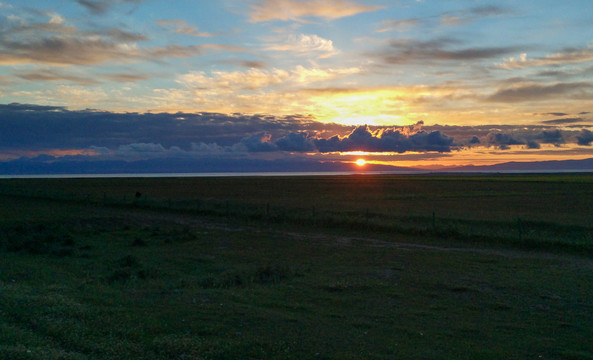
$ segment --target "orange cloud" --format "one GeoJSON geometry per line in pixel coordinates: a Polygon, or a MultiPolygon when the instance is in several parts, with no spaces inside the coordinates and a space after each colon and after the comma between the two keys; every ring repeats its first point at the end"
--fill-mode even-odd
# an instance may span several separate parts
{"type": "Polygon", "coordinates": [[[250,22],[260,22],[274,20],[278,20],[287,21],[291,20],[296,21],[304,21],[303,18],[312,17],[319,17],[327,20],[331,20],[377,10],[383,8],[380,6],[362,5],[351,1],[343,0],[326,0],[322,1],[312,0],[299,1],[293,0],[264,0],[258,5],[252,6],[250,16],[250,22]]]}

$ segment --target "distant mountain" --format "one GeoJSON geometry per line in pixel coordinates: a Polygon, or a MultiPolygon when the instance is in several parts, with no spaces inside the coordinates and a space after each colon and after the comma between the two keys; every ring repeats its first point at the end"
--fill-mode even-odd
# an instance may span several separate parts
{"type": "Polygon", "coordinates": [[[469,166],[453,167],[440,169],[440,171],[460,171],[469,172],[492,171],[589,171],[593,170],[593,158],[578,160],[546,161],[524,162],[508,162],[486,166],[469,166]]]}
{"type": "Polygon", "coordinates": [[[226,173],[299,172],[304,172],[395,171],[419,171],[418,169],[376,164],[367,164],[362,168],[351,163],[335,162],[323,162],[311,160],[273,160],[269,161],[252,159],[217,159],[207,158],[201,159],[179,158],[167,158],[131,161],[111,160],[95,160],[88,157],[75,156],[58,158],[44,155],[33,158],[22,158],[0,163],[0,175],[47,175],[70,174],[140,174],[157,173],[161,174],[174,173],[226,173]]]}
{"type": "Polygon", "coordinates": [[[21,158],[5,162],[0,162],[0,175],[48,175],[71,174],[140,174],[157,173],[161,174],[174,173],[255,173],[274,172],[278,173],[311,172],[367,172],[371,171],[394,172],[467,172],[523,171],[543,172],[558,171],[593,171],[593,158],[578,160],[523,162],[509,162],[486,166],[469,166],[434,168],[423,168],[401,167],[368,163],[362,168],[351,163],[335,162],[323,162],[307,159],[260,160],[254,159],[188,158],[164,158],[132,161],[112,160],[97,160],[87,156],[67,156],[58,158],[46,155],[42,155],[34,158],[21,158]]]}

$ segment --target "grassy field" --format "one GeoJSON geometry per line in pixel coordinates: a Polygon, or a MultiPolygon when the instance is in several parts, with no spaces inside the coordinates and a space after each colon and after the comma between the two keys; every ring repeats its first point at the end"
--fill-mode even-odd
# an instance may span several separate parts
{"type": "Polygon", "coordinates": [[[3,179],[0,185],[0,359],[546,359],[593,359],[593,246],[592,231],[593,175],[442,176],[366,176],[263,178],[3,179]]]}

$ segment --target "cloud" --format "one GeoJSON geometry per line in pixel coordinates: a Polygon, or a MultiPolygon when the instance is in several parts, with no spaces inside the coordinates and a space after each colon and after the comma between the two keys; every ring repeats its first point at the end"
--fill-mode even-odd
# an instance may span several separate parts
{"type": "Polygon", "coordinates": [[[497,147],[502,150],[507,150],[512,145],[526,145],[526,149],[540,149],[542,144],[553,144],[557,146],[566,142],[565,141],[564,134],[559,130],[544,130],[538,133],[534,132],[538,129],[534,127],[533,129],[523,128],[517,128],[514,133],[491,132],[487,134],[485,140],[488,147],[492,146],[497,147]]]}
{"type": "Polygon", "coordinates": [[[394,128],[388,129],[383,129],[373,132],[366,126],[359,126],[353,130],[350,134],[344,137],[334,136],[328,139],[317,139],[313,141],[320,152],[341,152],[356,151],[379,152],[391,152],[402,153],[410,151],[421,151],[450,152],[453,139],[443,134],[439,131],[427,132],[420,130],[411,130],[407,128],[398,129],[394,128]]]}
{"type": "Polygon", "coordinates": [[[247,68],[262,69],[267,67],[267,63],[263,62],[264,61],[246,60],[241,60],[234,62],[242,66],[247,68]]]}
{"type": "Polygon", "coordinates": [[[493,146],[497,147],[502,150],[510,149],[509,148],[510,145],[524,145],[524,142],[516,139],[510,134],[502,133],[489,133],[486,137],[486,142],[487,146],[493,146]]]}
{"type": "Polygon", "coordinates": [[[564,138],[560,130],[554,130],[552,131],[543,131],[539,138],[541,142],[541,143],[558,144],[565,143],[564,138]]]}
{"type": "Polygon", "coordinates": [[[5,26],[0,28],[0,65],[42,64],[49,65],[95,65],[110,62],[130,62],[153,61],[176,57],[189,57],[201,55],[204,50],[208,49],[227,50],[224,45],[211,44],[195,45],[185,45],[171,44],[164,46],[143,47],[138,44],[149,40],[147,36],[119,28],[101,28],[91,31],[82,31],[73,26],[66,26],[64,22],[55,20],[55,16],[47,22],[28,22],[24,20],[17,22],[10,22],[5,26]]]}
{"type": "Polygon", "coordinates": [[[222,146],[231,146],[239,142],[249,134],[256,134],[264,129],[275,137],[279,138],[291,132],[306,131],[315,132],[325,130],[345,131],[343,126],[319,124],[304,116],[279,117],[274,116],[208,113],[161,113],[155,114],[121,113],[93,110],[72,111],[60,106],[31,105],[14,103],[0,106],[0,152],[10,149],[18,150],[54,148],[86,148],[93,146],[116,148],[122,144],[141,143],[159,143],[166,147],[177,146],[188,149],[194,144],[205,143],[216,143],[222,146]]]}
{"type": "Polygon", "coordinates": [[[102,15],[110,11],[113,6],[116,5],[128,3],[137,4],[141,3],[144,0],[75,0],[79,5],[83,6],[86,10],[95,15],[102,15]]]}
{"type": "Polygon", "coordinates": [[[363,126],[355,127],[315,122],[312,117],[205,113],[116,113],[94,110],[71,111],[64,107],[20,104],[0,105],[0,151],[3,160],[25,156],[30,157],[45,153],[59,158],[74,154],[85,154],[96,159],[134,161],[141,159],[207,159],[214,163],[220,158],[255,158],[276,159],[289,157],[331,160],[345,159],[340,153],[358,151],[378,153],[370,155],[378,158],[406,154],[423,157],[449,153],[456,150],[476,152],[473,154],[498,153],[515,145],[513,151],[531,155],[535,153],[557,155],[559,150],[568,157],[568,151],[574,150],[576,155],[581,155],[590,149],[575,146],[589,146],[593,141],[593,136],[588,129],[567,129],[563,126],[521,125],[446,126],[442,125],[425,126],[422,121],[412,126],[397,127],[363,126]],[[566,144],[556,150],[553,145],[566,144]],[[486,147],[496,147],[487,151],[486,147]]]}
{"type": "Polygon", "coordinates": [[[54,64],[67,64],[78,65],[102,63],[109,60],[136,57],[139,55],[136,49],[112,42],[94,38],[83,39],[77,38],[48,37],[40,39],[34,39],[24,42],[14,42],[0,41],[0,48],[4,51],[0,56],[0,64],[14,64],[31,63],[54,64]]]}
{"type": "Polygon", "coordinates": [[[584,119],[580,117],[576,117],[574,118],[568,118],[554,119],[550,120],[542,121],[543,124],[550,124],[557,125],[566,124],[579,123],[584,121],[584,119]]]}
{"type": "Polygon", "coordinates": [[[199,143],[192,143],[191,146],[191,151],[197,153],[218,154],[223,153],[227,151],[226,148],[215,143],[207,143],[201,142],[199,143]]]}
{"type": "Polygon", "coordinates": [[[276,147],[280,150],[284,151],[297,152],[303,152],[314,151],[316,148],[313,139],[309,138],[308,133],[304,132],[293,132],[279,139],[275,143],[276,147]]]}
{"type": "Polygon", "coordinates": [[[155,23],[163,28],[173,31],[173,32],[178,34],[187,35],[198,37],[214,37],[218,35],[206,32],[200,32],[197,27],[189,26],[185,20],[160,20],[155,23]]]}
{"type": "Polygon", "coordinates": [[[167,150],[160,144],[152,143],[132,143],[134,144],[123,145],[119,146],[119,152],[144,153],[162,153],[167,150]]]}
{"type": "Polygon", "coordinates": [[[526,146],[527,149],[540,149],[541,147],[541,145],[537,142],[532,140],[528,140],[530,141],[527,141],[526,146]]]}
{"type": "Polygon", "coordinates": [[[274,140],[272,134],[265,132],[261,132],[243,138],[237,143],[230,146],[221,147],[216,144],[195,144],[191,149],[209,152],[240,152],[259,153],[281,151],[294,153],[315,152],[325,153],[334,152],[360,151],[377,152],[393,152],[402,153],[411,151],[428,152],[449,152],[454,140],[438,131],[426,132],[421,129],[423,123],[419,123],[414,126],[399,128],[379,128],[373,132],[366,126],[355,127],[348,135],[341,137],[337,135],[329,138],[323,138],[304,131],[289,132],[285,135],[274,140]]]}
{"type": "Polygon", "coordinates": [[[111,2],[110,1],[92,0],[74,0],[82,6],[86,8],[89,12],[96,14],[101,14],[107,12],[108,9],[111,2]]]}
{"type": "Polygon", "coordinates": [[[377,32],[397,31],[402,32],[411,30],[411,28],[421,25],[428,27],[435,18],[440,19],[440,23],[449,26],[461,26],[478,20],[482,18],[491,17],[495,17],[512,13],[510,9],[498,6],[483,6],[457,11],[448,11],[436,16],[431,16],[420,18],[396,19],[389,19],[382,22],[377,32]]]}
{"type": "Polygon", "coordinates": [[[552,98],[574,96],[590,97],[593,86],[591,82],[581,81],[583,82],[558,83],[547,85],[532,83],[521,83],[512,87],[500,89],[493,94],[484,99],[489,102],[502,102],[509,103],[528,101],[544,101],[552,98]]]}
{"type": "Polygon", "coordinates": [[[392,31],[405,32],[410,30],[414,27],[421,25],[425,21],[418,18],[411,18],[409,19],[403,19],[395,20],[391,19],[382,21],[382,22],[379,28],[376,32],[385,32],[392,31]]]}
{"type": "Polygon", "coordinates": [[[79,76],[71,74],[65,74],[59,71],[52,69],[40,69],[40,70],[21,72],[17,72],[16,76],[22,79],[29,81],[64,81],[73,82],[78,84],[87,86],[96,84],[100,82],[93,78],[90,78],[86,76],[79,76]]]}
{"type": "Polygon", "coordinates": [[[122,29],[114,28],[109,28],[107,29],[89,33],[90,36],[94,36],[98,34],[104,35],[116,40],[124,42],[137,42],[146,41],[150,39],[142,34],[127,31],[122,29]]]}
{"type": "Polygon", "coordinates": [[[582,129],[580,134],[576,137],[577,139],[577,144],[583,146],[590,146],[591,142],[593,142],[593,132],[590,132],[592,131],[586,129],[582,129]]]}
{"type": "Polygon", "coordinates": [[[135,82],[149,79],[150,77],[149,75],[145,74],[122,73],[121,73],[113,73],[109,74],[104,74],[101,76],[109,80],[117,82],[135,82]]]}
{"type": "Polygon", "coordinates": [[[303,34],[299,34],[298,36],[292,35],[283,43],[268,46],[264,49],[274,51],[287,51],[295,53],[299,55],[304,55],[309,56],[316,53],[322,58],[326,58],[336,54],[339,52],[334,48],[332,40],[322,38],[314,34],[309,35],[303,34]]]}
{"type": "Polygon", "coordinates": [[[542,57],[530,58],[527,57],[527,53],[523,53],[517,57],[511,57],[506,59],[501,63],[497,64],[498,68],[509,70],[519,69],[527,67],[534,67],[558,65],[572,64],[593,61],[593,48],[588,47],[579,49],[571,48],[565,49],[559,52],[542,57]]]}
{"type": "Polygon", "coordinates": [[[332,20],[355,15],[361,13],[374,11],[384,8],[380,6],[366,5],[346,0],[305,0],[301,1],[293,0],[261,0],[258,5],[253,5],[249,14],[250,22],[261,22],[274,20],[287,21],[304,21],[304,19],[312,17],[321,18],[327,20],[332,20]]]}
{"type": "Polygon", "coordinates": [[[277,147],[271,141],[272,135],[266,132],[262,132],[242,139],[239,144],[234,145],[233,148],[235,150],[253,152],[269,152],[277,150],[277,147]]]}
{"type": "Polygon", "coordinates": [[[544,115],[559,116],[566,116],[570,115],[568,113],[556,112],[550,112],[548,113],[544,113],[540,115],[544,115]]]}
{"type": "Polygon", "coordinates": [[[228,72],[218,71],[208,74],[202,71],[195,71],[182,75],[178,78],[178,82],[190,88],[203,91],[209,93],[217,94],[220,92],[234,92],[238,90],[259,90],[282,83],[289,85],[296,85],[305,86],[312,83],[330,80],[360,72],[359,68],[346,68],[330,69],[306,68],[302,66],[298,66],[291,70],[283,70],[279,69],[265,70],[252,68],[246,71],[240,71],[228,72]]]}
{"type": "Polygon", "coordinates": [[[391,39],[389,47],[378,54],[383,61],[388,64],[399,64],[412,63],[416,64],[420,62],[430,63],[438,61],[472,61],[495,58],[508,53],[515,51],[516,48],[512,46],[506,47],[472,47],[458,48],[461,42],[453,38],[440,38],[426,41],[422,41],[414,39],[400,39],[391,39]]]}
{"type": "Polygon", "coordinates": [[[446,12],[441,15],[441,22],[448,26],[461,26],[473,22],[482,18],[488,17],[492,17],[504,15],[511,13],[509,9],[497,6],[491,5],[493,6],[485,6],[473,8],[456,12],[446,12]]]}

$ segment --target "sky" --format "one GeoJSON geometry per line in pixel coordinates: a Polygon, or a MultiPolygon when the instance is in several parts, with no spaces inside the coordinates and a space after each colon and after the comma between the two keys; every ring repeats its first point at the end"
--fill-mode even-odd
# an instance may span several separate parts
{"type": "Polygon", "coordinates": [[[78,164],[95,161],[147,162],[177,160],[237,169],[238,164],[257,164],[257,169],[275,169],[284,162],[306,170],[321,164],[352,164],[361,157],[370,164],[430,168],[464,165],[487,165],[510,161],[526,162],[593,158],[593,8],[589,0],[447,0],[214,0],[42,0],[0,1],[0,162],[38,161],[46,164],[69,163],[73,172],[78,164]]]}

